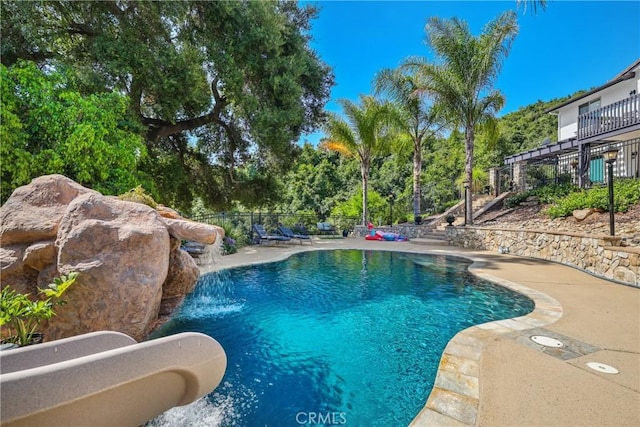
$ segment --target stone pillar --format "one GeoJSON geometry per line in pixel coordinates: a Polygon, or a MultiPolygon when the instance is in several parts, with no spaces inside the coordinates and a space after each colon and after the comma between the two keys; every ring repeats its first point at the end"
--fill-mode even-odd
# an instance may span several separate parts
{"type": "Polygon", "coordinates": [[[489,169],[489,185],[491,189],[493,195],[496,197],[500,195],[499,169],[499,168],[494,167],[489,169]]]}
{"type": "Polygon", "coordinates": [[[518,162],[513,164],[513,191],[517,191],[520,192],[525,190],[525,170],[526,162],[518,162]]]}

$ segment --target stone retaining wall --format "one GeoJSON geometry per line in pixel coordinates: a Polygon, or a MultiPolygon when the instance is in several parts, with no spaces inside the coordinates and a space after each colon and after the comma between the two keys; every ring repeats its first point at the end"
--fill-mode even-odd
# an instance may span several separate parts
{"type": "Polygon", "coordinates": [[[622,238],[616,237],[591,235],[543,230],[523,230],[501,229],[482,227],[446,227],[446,236],[450,244],[454,246],[485,250],[544,259],[557,262],[585,270],[597,276],[631,285],[640,288],[640,248],[618,246],[622,238]]]}
{"type": "MultiPolygon", "coordinates": [[[[399,225],[390,226],[374,227],[375,231],[379,230],[385,232],[392,232],[411,238],[422,238],[427,237],[432,234],[433,228],[428,225],[420,225],[418,226],[414,224],[403,225],[399,224],[399,225]]],[[[369,233],[366,226],[355,225],[353,235],[356,237],[364,237],[369,233]]]]}

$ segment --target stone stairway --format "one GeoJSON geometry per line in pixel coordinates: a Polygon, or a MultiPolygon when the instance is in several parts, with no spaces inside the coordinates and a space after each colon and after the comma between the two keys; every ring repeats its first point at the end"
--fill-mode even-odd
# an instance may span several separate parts
{"type": "Polygon", "coordinates": [[[439,230],[433,229],[432,231],[420,238],[414,238],[409,240],[410,243],[418,245],[437,246],[449,246],[449,243],[447,242],[446,235],[444,230],[439,230]]]}
{"type": "MultiPolygon", "coordinates": [[[[444,218],[451,213],[456,217],[456,221],[452,224],[457,226],[464,224],[464,201],[461,200],[460,202],[433,220],[430,224],[433,229],[443,231],[447,225],[447,224],[444,218]]],[[[505,198],[509,193],[504,193],[496,198],[491,195],[474,195],[472,206],[474,220],[476,219],[491,207],[505,198]]]]}

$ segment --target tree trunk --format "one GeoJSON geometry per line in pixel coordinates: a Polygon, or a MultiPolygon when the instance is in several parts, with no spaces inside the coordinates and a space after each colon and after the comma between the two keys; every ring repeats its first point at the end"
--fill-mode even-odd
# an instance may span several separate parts
{"type": "Polygon", "coordinates": [[[473,164],[474,138],[474,132],[472,127],[465,129],[466,149],[465,176],[466,176],[465,191],[465,223],[472,226],[473,222],[472,187],[473,178],[472,174],[473,164]]]}
{"type": "Polygon", "coordinates": [[[362,225],[366,226],[368,222],[368,212],[367,208],[368,200],[368,183],[369,167],[368,162],[364,161],[361,165],[362,185],[363,196],[362,198],[363,202],[362,213],[362,225]]]}
{"type": "Polygon", "coordinates": [[[421,212],[420,206],[421,198],[421,180],[422,160],[421,149],[420,144],[416,144],[414,149],[413,162],[413,209],[414,217],[420,216],[421,212]]]}

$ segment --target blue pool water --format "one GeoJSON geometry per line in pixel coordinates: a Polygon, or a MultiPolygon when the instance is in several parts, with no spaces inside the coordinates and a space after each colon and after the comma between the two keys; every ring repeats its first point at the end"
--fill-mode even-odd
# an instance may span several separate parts
{"type": "Polygon", "coordinates": [[[193,293],[187,297],[180,312],[155,335],[167,335],[185,331],[197,331],[210,335],[221,343],[228,357],[228,366],[222,384],[188,415],[182,414],[164,422],[168,425],[182,425],[261,426],[302,425],[323,419],[325,423],[360,426],[406,426],[424,405],[433,386],[440,357],[448,341],[459,331],[472,325],[522,315],[533,310],[533,302],[526,297],[472,276],[467,270],[469,262],[457,258],[379,251],[337,250],[311,252],[294,255],[285,261],[235,269],[204,275],[193,293]]]}

